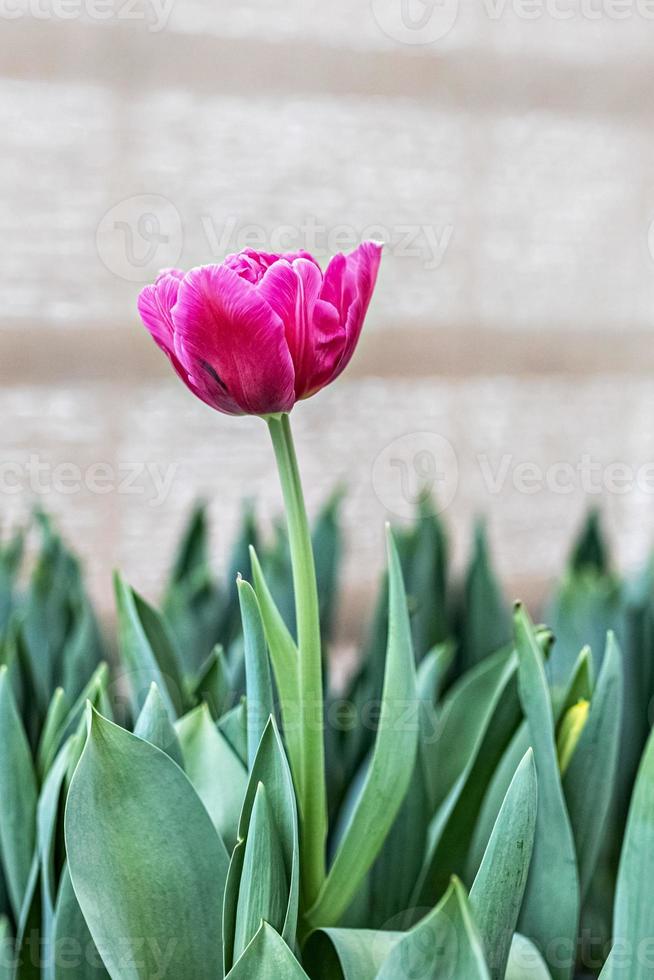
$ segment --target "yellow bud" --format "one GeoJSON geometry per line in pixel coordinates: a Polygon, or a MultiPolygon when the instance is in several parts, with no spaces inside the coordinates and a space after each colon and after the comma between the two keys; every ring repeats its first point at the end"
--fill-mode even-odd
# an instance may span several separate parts
{"type": "Polygon", "coordinates": [[[557,749],[560,772],[564,775],[571,760],[587,720],[590,706],[590,701],[583,699],[569,709],[561,720],[557,740],[557,749]]]}

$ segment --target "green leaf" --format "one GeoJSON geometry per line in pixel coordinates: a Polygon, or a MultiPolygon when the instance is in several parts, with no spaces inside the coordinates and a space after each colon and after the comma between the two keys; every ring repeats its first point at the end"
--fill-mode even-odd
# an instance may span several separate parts
{"type": "Polygon", "coordinates": [[[505,980],[551,980],[550,974],[537,948],[525,937],[519,934],[515,934],[512,942],[505,980]]]}
{"type": "Polygon", "coordinates": [[[199,701],[205,701],[208,705],[214,720],[218,720],[233,706],[235,695],[225,652],[221,645],[216,645],[201,669],[192,689],[193,696],[199,701]]]}
{"type": "Polygon", "coordinates": [[[241,762],[213,721],[207,705],[202,704],[177,722],[177,729],[185,771],[205,806],[216,829],[230,853],[235,843],[239,817],[247,785],[247,774],[241,762]]]}
{"type": "Polygon", "coordinates": [[[237,961],[256,934],[263,919],[279,933],[283,930],[288,898],[288,883],[281,843],[267,798],[264,783],[258,784],[249,824],[245,847],[237,905],[234,944],[234,959],[237,961]]]}
{"type": "Polygon", "coordinates": [[[465,891],[459,881],[455,877],[448,890],[436,908],[402,938],[392,949],[377,975],[376,980],[397,980],[401,977],[419,977],[423,980],[440,980],[444,977],[454,977],[469,980],[490,980],[490,974],[484,958],[482,943],[474,923],[465,891]]]}
{"type": "Polygon", "coordinates": [[[37,784],[29,744],[16,706],[6,666],[1,666],[0,671],[0,756],[0,853],[14,916],[18,921],[27,890],[36,837],[37,784]]]}
{"type": "Polygon", "coordinates": [[[496,770],[519,725],[521,714],[516,682],[517,666],[516,658],[512,656],[508,661],[501,661],[502,669],[495,681],[490,703],[481,716],[479,732],[473,751],[462,773],[439,810],[434,821],[431,844],[414,895],[414,905],[430,907],[441,896],[451,875],[463,872],[484,797],[496,770]]]}
{"type": "Polygon", "coordinates": [[[66,792],[65,780],[73,759],[77,760],[77,741],[75,736],[71,736],[61,749],[48,773],[38,801],[37,814],[37,850],[41,868],[41,903],[42,925],[46,958],[52,955],[50,947],[59,875],[55,853],[58,844],[59,818],[61,806],[66,792]]]}
{"type": "Polygon", "coordinates": [[[66,739],[77,730],[83,721],[87,702],[90,702],[92,706],[99,709],[100,705],[106,698],[106,691],[109,678],[108,666],[104,663],[100,663],[94,672],[91,678],[72,707],[65,716],[55,733],[48,740],[48,748],[44,745],[41,763],[42,771],[47,772],[61,746],[66,739]]]}
{"type": "Polygon", "coordinates": [[[652,884],[654,880],[654,733],[649,738],[640,766],[631,802],[620,861],[614,909],[613,935],[614,945],[608,970],[611,980],[644,980],[652,977],[651,956],[651,945],[654,934],[654,902],[652,898],[652,884]]]}
{"type": "Polygon", "coordinates": [[[313,927],[335,925],[350,903],[379,852],[401,806],[411,780],[418,746],[419,728],[415,662],[401,570],[397,552],[389,531],[388,538],[389,585],[389,622],[386,669],[378,731],[372,758],[364,786],[324,884],[313,908],[309,910],[307,917],[313,927]]]}
{"type": "Polygon", "coordinates": [[[588,718],[564,776],[563,786],[573,833],[579,869],[581,898],[585,898],[594,874],[607,825],[609,810],[614,790],[618,759],[623,706],[623,682],[621,654],[614,636],[610,632],[601,670],[591,704],[588,718]]]}
{"type": "Polygon", "coordinates": [[[286,880],[288,885],[285,915],[281,935],[288,945],[295,944],[299,906],[299,859],[298,822],[295,795],[289,766],[275,721],[271,716],[261,741],[250,776],[239,823],[238,842],[232,855],[226,888],[223,921],[225,973],[229,971],[234,961],[234,938],[236,933],[237,911],[240,890],[244,885],[243,878],[245,857],[256,795],[260,782],[264,787],[272,821],[280,843],[286,880]]]}
{"type": "Polygon", "coordinates": [[[62,873],[54,916],[53,937],[54,965],[53,980],[104,980],[109,977],[85,921],[73,889],[67,866],[65,866],[62,873]]]}
{"type": "Polygon", "coordinates": [[[450,792],[470,761],[482,732],[487,714],[496,697],[498,683],[502,677],[512,651],[508,649],[488,657],[475,667],[467,671],[451,688],[445,696],[439,710],[439,736],[435,743],[436,758],[434,762],[436,798],[435,805],[441,804],[450,792]]]}
{"type": "Polygon", "coordinates": [[[320,511],[312,531],[312,544],[314,555],[320,607],[320,620],[323,636],[327,641],[331,636],[336,608],[338,585],[338,576],[342,554],[342,536],[339,521],[339,511],[343,497],[343,489],[337,488],[320,511]]]}
{"type": "Polygon", "coordinates": [[[249,583],[239,578],[237,586],[243,624],[246,683],[249,770],[252,768],[259,744],[269,718],[274,712],[273,691],[266,642],[259,605],[255,592],[249,583]]]}
{"type": "Polygon", "coordinates": [[[146,699],[151,683],[155,682],[172,717],[179,717],[184,712],[184,689],[178,666],[179,660],[172,637],[161,615],[144,601],[135,591],[130,588],[120,575],[116,574],[114,580],[118,622],[118,632],[121,660],[128,668],[128,679],[134,712],[138,713],[146,699]]]}
{"type": "Polygon", "coordinates": [[[38,747],[37,756],[37,771],[41,782],[47,771],[48,764],[56,753],[58,745],[58,733],[68,715],[70,708],[63,688],[57,688],[54,693],[49,706],[38,747]]]}
{"type": "Polygon", "coordinates": [[[0,918],[0,980],[13,980],[14,947],[14,943],[10,928],[10,923],[6,916],[1,915],[0,918]]]}
{"type": "Polygon", "coordinates": [[[156,684],[152,682],[147,697],[135,724],[134,734],[159,748],[184,769],[182,750],[168,710],[156,684]]]}
{"type": "Polygon", "coordinates": [[[66,848],[74,890],[96,945],[101,950],[107,970],[114,980],[150,980],[160,969],[165,955],[169,974],[180,980],[216,980],[222,976],[221,913],[229,857],[204,807],[182,770],[162,751],[90,711],[88,739],[70,788],[65,817],[66,848]]]}
{"type": "Polygon", "coordinates": [[[310,980],[286,943],[268,923],[262,922],[257,934],[241,958],[228,975],[229,980],[310,980]]]}
{"type": "Polygon", "coordinates": [[[562,790],[556,751],[553,713],[541,650],[533,627],[524,609],[518,605],[514,617],[519,664],[519,686],[521,699],[528,724],[538,778],[538,810],[534,851],[520,921],[520,931],[533,940],[547,959],[554,980],[567,980],[572,974],[576,956],[576,943],[580,906],[579,887],[574,842],[562,790]]]}
{"type": "Polygon", "coordinates": [[[254,584],[278,692],[285,739],[292,772],[299,797],[302,798],[301,775],[301,761],[302,749],[301,742],[299,677],[298,652],[297,647],[283,619],[276,606],[268,587],[255,550],[251,547],[250,555],[254,584]]]}
{"type": "Polygon", "coordinates": [[[479,521],[475,528],[473,555],[466,574],[464,589],[464,606],[462,620],[462,659],[465,667],[472,667],[511,642],[511,623],[509,611],[491,563],[485,526],[479,521]]]}
{"type": "Polygon", "coordinates": [[[534,840],[537,809],[537,781],[533,753],[530,749],[519,765],[501,808],[480,867],[470,893],[470,904],[475,922],[479,930],[492,980],[504,980],[512,939],[518,919],[528,875],[534,840]]]}
{"type": "Polygon", "coordinates": [[[367,929],[328,928],[315,931],[309,938],[304,950],[304,959],[312,977],[316,980],[375,980],[382,965],[389,955],[392,949],[403,936],[401,932],[367,929]]]}

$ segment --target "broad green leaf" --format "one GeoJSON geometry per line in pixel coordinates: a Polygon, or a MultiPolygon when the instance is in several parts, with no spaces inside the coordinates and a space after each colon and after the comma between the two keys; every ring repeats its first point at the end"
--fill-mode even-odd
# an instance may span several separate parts
{"type": "Polygon", "coordinates": [[[501,808],[480,867],[470,893],[470,907],[481,938],[492,980],[504,980],[512,939],[518,919],[528,875],[534,840],[537,809],[537,782],[533,753],[530,749],[519,765],[501,808]]]}
{"type": "Polygon", "coordinates": [[[62,873],[54,916],[53,932],[54,968],[52,974],[53,980],[106,980],[109,976],[89,931],[75,895],[67,866],[65,866],[62,873]]]}
{"type": "Polygon", "coordinates": [[[193,696],[199,701],[205,701],[208,705],[214,720],[218,720],[233,706],[235,695],[225,652],[222,646],[218,645],[212,651],[202,668],[192,688],[193,696]]]}
{"type": "Polygon", "coordinates": [[[264,783],[258,783],[246,839],[237,905],[234,941],[234,958],[237,962],[256,934],[263,919],[279,933],[283,930],[288,898],[288,883],[282,847],[272,812],[268,803],[264,783]]]}
{"type": "Polygon", "coordinates": [[[550,974],[537,948],[525,937],[517,933],[513,936],[505,980],[551,980],[550,974]]]}
{"type": "Polygon", "coordinates": [[[217,980],[222,977],[221,912],[229,856],[203,805],[185,774],[164,752],[90,711],[88,738],[69,791],[65,820],[66,848],[73,887],[89,929],[112,980],[150,980],[161,967],[161,956],[167,957],[169,975],[179,980],[217,980]]]}
{"type": "Polygon", "coordinates": [[[579,886],[574,841],[563,795],[556,751],[553,713],[541,650],[533,627],[523,607],[517,606],[514,619],[519,663],[519,689],[534,751],[538,781],[538,812],[533,856],[519,924],[521,933],[533,940],[548,962],[554,980],[567,980],[572,976],[576,955],[576,943],[580,906],[579,886]]]}
{"type": "Polygon", "coordinates": [[[208,566],[208,530],[206,504],[202,500],[194,506],[181,536],[170,574],[169,590],[199,571],[203,571],[208,566]]]}
{"type": "Polygon", "coordinates": [[[402,977],[419,977],[423,980],[440,980],[444,977],[453,977],[469,980],[490,980],[490,974],[484,958],[482,942],[475,926],[466,894],[458,879],[454,878],[448,890],[437,907],[403,937],[393,948],[378,973],[376,980],[397,980],[402,977]]]}
{"type": "Polygon", "coordinates": [[[247,711],[245,698],[241,702],[221,717],[217,723],[217,728],[224,737],[246,770],[248,765],[247,750],[247,711]]]}
{"type": "Polygon", "coordinates": [[[463,675],[446,694],[439,709],[439,737],[435,744],[435,759],[434,763],[436,795],[435,804],[440,804],[450,792],[472,757],[483,729],[485,718],[496,696],[497,688],[511,654],[511,650],[507,649],[489,657],[463,675]]]}
{"type": "Polygon", "coordinates": [[[310,980],[288,946],[274,929],[267,922],[262,922],[257,934],[241,958],[228,975],[229,980],[310,980]]]}
{"type": "Polygon", "coordinates": [[[172,758],[180,767],[184,768],[181,746],[167,708],[156,684],[153,681],[134,728],[134,734],[156,746],[172,758]]]}
{"type": "Polygon", "coordinates": [[[393,947],[404,936],[402,932],[368,929],[327,928],[313,933],[310,937],[304,951],[306,965],[315,980],[375,980],[382,965],[389,955],[393,947]]]}
{"type": "Polygon", "coordinates": [[[509,644],[511,640],[511,626],[510,613],[491,563],[486,532],[483,523],[478,522],[475,529],[473,557],[467,570],[464,586],[464,604],[462,620],[462,659],[465,666],[469,668],[509,644]]]}
{"type": "Polygon", "coordinates": [[[565,773],[563,786],[575,843],[579,871],[581,898],[585,898],[596,868],[598,856],[607,825],[607,820],[615,783],[623,706],[623,682],[621,654],[613,634],[609,634],[601,671],[591,703],[588,718],[565,773]]]}
{"type": "Polygon", "coordinates": [[[114,582],[117,611],[119,647],[122,662],[128,669],[127,678],[131,694],[134,712],[138,713],[146,699],[151,683],[155,681],[172,717],[179,717],[184,712],[184,688],[178,666],[179,660],[172,637],[161,615],[144,601],[117,573],[114,582]]]}
{"type": "Polygon", "coordinates": [[[395,928],[400,928],[406,925],[400,918],[410,905],[415,881],[421,869],[427,844],[427,836],[431,811],[426,760],[422,742],[428,738],[427,706],[421,703],[419,711],[420,736],[421,740],[410,784],[402,805],[375,861],[368,876],[369,900],[369,909],[365,926],[387,928],[390,920],[395,928]],[[398,854],[402,854],[402,860],[398,861],[398,854]]]}
{"type": "MultiPolygon", "coordinates": [[[[65,781],[70,766],[77,753],[76,737],[72,735],[61,749],[48,773],[39,797],[37,811],[37,852],[40,863],[42,928],[44,944],[44,956],[50,967],[54,951],[51,947],[54,915],[59,876],[59,870],[55,852],[58,844],[59,816],[66,790],[65,781]]],[[[52,976],[52,970],[48,969],[48,976],[52,976]]]]}
{"type": "Polygon", "coordinates": [[[238,828],[238,841],[231,858],[225,896],[223,924],[225,973],[229,971],[234,961],[234,944],[240,890],[243,886],[244,866],[250,829],[257,792],[260,782],[265,788],[266,798],[274,828],[279,839],[287,885],[286,907],[281,934],[287,945],[295,944],[299,906],[299,856],[297,808],[290,769],[275,721],[272,715],[261,740],[250,776],[238,828]]]}
{"type": "Polygon", "coordinates": [[[207,705],[202,704],[177,722],[177,731],[183,759],[183,767],[205,806],[216,829],[230,852],[235,844],[239,817],[247,785],[247,774],[241,762],[213,721],[207,705]]]}
{"type": "Polygon", "coordinates": [[[29,746],[13,695],[6,665],[0,668],[0,785],[0,854],[15,920],[19,919],[27,890],[36,838],[37,785],[29,746]]]}
{"type": "Polygon", "coordinates": [[[494,773],[512,739],[520,721],[521,714],[516,682],[517,662],[515,656],[503,663],[501,673],[496,677],[491,700],[481,719],[478,737],[469,761],[436,815],[432,829],[432,839],[421,874],[416,884],[413,903],[418,907],[430,907],[442,895],[452,874],[463,873],[481,806],[494,773]]]}
{"type": "Polygon", "coordinates": [[[61,722],[56,732],[49,738],[47,752],[44,744],[41,764],[43,772],[47,772],[61,746],[66,739],[77,730],[84,718],[87,702],[97,709],[104,698],[109,678],[108,666],[102,662],[95,670],[89,681],[72,707],[61,722]]]}
{"type": "Polygon", "coordinates": [[[314,927],[329,926],[337,923],[356,893],[365,875],[374,861],[397,815],[411,780],[418,746],[419,728],[415,662],[401,570],[397,552],[389,531],[388,538],[389,585],[389,618],[387,660],[378,731],[372,758],[365,782],[348,827],[314,906],[308,913],[308,920],[314,927]]]}
{"type": "Polygon", "coordinates": [[[0,980],[13,980],[14,945],[8,918],[4,915],[0,915],[0,980]]]}
{"type": "Polygon", "coordinates": [[[654,935],[654,902],[652,898],[652,885],[654,881],[654,733],[648,741],[638,774],[631,802],[620,861],[615,900],[613,930],[614,945],[607,972],[612,980],[650,980],[652,973],[651,959],[652,939],[654,935]]]}
{"type": "Polygon", "coordinates": [[[298,652],[296,644],[275,604],[265,579],[255,550],[251,547],[250,554],[254,585],[269,651],[279,698],[284,734],[291,767],[299,796],[302,797],[300,760],[302,755],[300,722],[298,652]]]}
{"type": "Polygon", "coordinates": [[[555,692],[566,684],[580,649],[587,644],[596,654],[596,669],[600,671],[607,630],[611,629],[622,635],[624,611],[622,586],[613,575],[601,573],[587,566],[584,571],[570,571],[560,586],[554,599],[547,611],[547,619],[556,637],[556,643],[547,664],[546,674],[555,692]]]}
{"type": "Polygon", "coordinates": [[[18,921],[15,949],[15,970],[12,980],[42,980],[43,945],[46,939],[43,933],[40,880],[40,864],[38,855],[35,851],[32,861],[25,896],[18,921]]]}
{"type": "Polygon", "coordinates": [[[406,536],[396,535],[401,562],[410,616],[413,644],[417,661],[421,662],[426,653],[435,645],[444,642],[450,636],[450,630],[447,588],[447,540],[439,515],[435,512],[433,500],[427,495],[422,495],[418,503],[418,510],[415,523],[406,536]]]}
{"type": "Polygon", "coordinates": [[[59,683],[71,701],[78,697],[88,677],[104,657],[103,645],[98,624],[90,602],[86,596],[82,595],[76,599],[76,607],[71,628],[61,652],[61,666],[58,672],[59,683]]]}
{"type": "Polygon", "coordinates": [[[326,640],[331,636],[336,607],[339,571],[342,553],[342,536],[339,521],[339,510],[344,495],[341,488],[337,488],[319,513],[312,531],[312,541],[319,598],[321,631],[326,640]]]}
{"type": "Polygon", "coordinates": [[[70,709],[66,695],[62,688],[57,688],[54,693],[49,706],[38,747],[37,756],[37,771],[41,782],[45,776],[49,763],[56,753],[58,745],[58,733],[69,713],[70,709]]]}
{"type": "Polygon", "coordinates": [[[248,755],[249,769],[252,768],[259,744],[269,718],[274,712],[274,702],[267,648],[258,600],[252,586],[240,578],[237,585],[243,626],[246,681],[248,743],[248,755]]]}

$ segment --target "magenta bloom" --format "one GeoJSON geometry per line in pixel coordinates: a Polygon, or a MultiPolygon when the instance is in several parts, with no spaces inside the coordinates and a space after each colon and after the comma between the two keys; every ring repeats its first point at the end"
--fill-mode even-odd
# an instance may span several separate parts
{"type": "Polygon", "coordinates": [[[194,268],[185,274],[178,270],[166,270],[139,294],[138,307],[142,320],[185,384],[208,405],[224,413],[264,415],[290,411],[296,401],[310,396],[334,380],[348,364],[356,347],[376,281],[382,245],[366,241],[349,255],[338,254],[331,259],[324,274],[316,260],[308,253],[269,254],[248,249],[228,257],[222,264],[194,268]]]}

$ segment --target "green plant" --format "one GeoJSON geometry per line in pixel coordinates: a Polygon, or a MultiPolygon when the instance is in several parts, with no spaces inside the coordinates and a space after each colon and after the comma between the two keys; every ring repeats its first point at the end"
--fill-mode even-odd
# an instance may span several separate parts
{"type": "MultiPolygon", "coordinates": [[[[412,526],[388,537],[388,564],[358,667],[342,690],[323,677],[326,848],[322,884],[307,880],[300,779],[314,776],[301,762],[303,725],[297,682],[296,618],[288,542],[279,528],[268,543],[249,508],[222,583],[210,572],[208,527],[204,508],[197,507],[181,540],[160,612],[116,577],[117,649],[108,657],[75,560],[43,515],[35,520],[42,542],[28,578],[21,534],[6,542],[0,551],[0,980],[87,978],[322,978],[352,980],[427,978],[538,980],[591,974],[635,980],[651,976],[650,947],[654,929],[650,862],[654,853],[654,742],[648,742],[652,693],[652,569],[627,582],[613,572],[595,515],[582,531],[545,614],[553,629],[535,628],[521,605],[511,615],[491,566],[484,528],[476,528],[472,556],[462,582],[452,576],[444,527],[426,498],[412,526]]],[[[312,528],[324,648],[330,648],[342,546],[336,494],[312,528]]]]}

